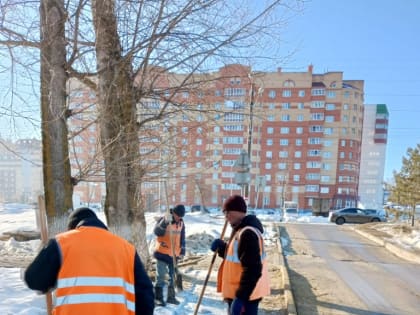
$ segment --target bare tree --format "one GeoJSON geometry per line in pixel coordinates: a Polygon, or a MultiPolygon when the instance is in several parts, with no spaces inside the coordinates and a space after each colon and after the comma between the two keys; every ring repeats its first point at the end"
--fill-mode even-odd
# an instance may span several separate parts
{"type": "Polygon", "coordinates": [[[42,0],[40,7],[41,31],[41,58],[40,62],[41,68],[41,101],[42,133],[45,199],[47,214],[50,219],[63,216],[72,208],[72,198],[73,188],[71,180],[68,144],[66,94],[66,84],[67,80],[66,63],[65,18],[64,1],[48,0],[42,0]]]}

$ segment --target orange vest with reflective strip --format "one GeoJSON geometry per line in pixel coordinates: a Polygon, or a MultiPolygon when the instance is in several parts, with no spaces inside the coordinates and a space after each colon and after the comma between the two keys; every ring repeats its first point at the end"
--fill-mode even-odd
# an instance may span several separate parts
{"type": "Polygon", "coordinates": [[[174,223],[167,226],[164,236],[158,236],[156,244],[156,251],[160,253],[168,255],[172,257],[175,253],[175,257],[180,256],[181,250],[180,242],[181,238],[181,233],[183,225],[183,221],[179,221],[178,224],[174,223]]]}
{"type": "Polygon", "coordinates": [[[242,232],[248,229],[252,230],[258,236],[260,244],[260,255],[262,262],[262,274],[249,298],[249,301],[259,299],[270,294],[270,287],[268,273],[266,254],[264,247],[263,238],[259,230],[250,226],[248,226],[236,232],[232,240],[228,244],[226,255],[221,266],[220,267],[218,273],[218,286],[217,291],[222,293],[223,298],[234,299],[236,296],[236,292],[239,287],[241,277],[243,270],[239,259],[238,252],[239,240],[242,232]]]}
{"type": "Polygon", "coordinates": [[[90,314],[113,315],[135,315],[135,307],[134,271],[135,249],[130,243],[102,228],[82,227],[59,234],[56,237],[62,256],[62,264],[58,275],[55,306],[53,314],[58,315],[90,314]]]}

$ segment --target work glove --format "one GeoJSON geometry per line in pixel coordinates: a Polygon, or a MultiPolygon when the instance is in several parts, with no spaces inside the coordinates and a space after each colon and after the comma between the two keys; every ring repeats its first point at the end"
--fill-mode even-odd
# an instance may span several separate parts
{"type": "Polygon", "coordinates": [[[230,309],[230,315],[238,315],[245,314],[245,307],[244,303],[241,299],[237,298],[235,298],[232,303],[230,309]]]}
{"type": "Polygon", "coordinates": [[[169,224],[169,221],[164,217],[163,216],[161,223],[160,221],[160,226],[162,229],[166,229],[169,224]]]}
{"type": "Polygon", "coordinates": [[[213,252],[218,251],[220,249],[224,248],[225,246],[225,242],[221,239],[216,239],[211,243],[211,247],[210,247],[213,252]]]}

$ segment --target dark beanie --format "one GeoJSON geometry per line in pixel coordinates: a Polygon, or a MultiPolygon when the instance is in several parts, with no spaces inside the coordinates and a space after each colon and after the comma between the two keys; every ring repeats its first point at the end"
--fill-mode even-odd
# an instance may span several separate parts
{"type": "Polygon", "coordinates": [[[180,204],[178,205],[177,205],[172,209],[173,213],[177,214],[180,217],[184,217],[185,213],[185,209],[184,205],[180,204]]]}
{"type": "Polygon", "coordinates": [[[80,222],[88,218],[97,218],[97,217],[94,211],[89,208],[85,207],[83,207],[77,209],[71,213],[70,214],[68,220],[68,230],[75,229],[80,222]]]}
{"type": "Polygon", "coordinates": [[[242,196],[238,195],[234,195],[230,197],[224,202],[223,209],[223,211],[235,211],[247,213],[247,206],[245,201],[242,196]]]}

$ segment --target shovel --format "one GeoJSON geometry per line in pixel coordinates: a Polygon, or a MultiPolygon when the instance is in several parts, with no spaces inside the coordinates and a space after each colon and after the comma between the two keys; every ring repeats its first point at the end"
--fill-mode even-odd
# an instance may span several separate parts
{"type": "Polygon", "coordinates": [[[175,285],[177,290],[179,291],[183,291],[183,284],[182,273],[180,272],[179,271],[177,267],[175,267],[175,285]]]}

